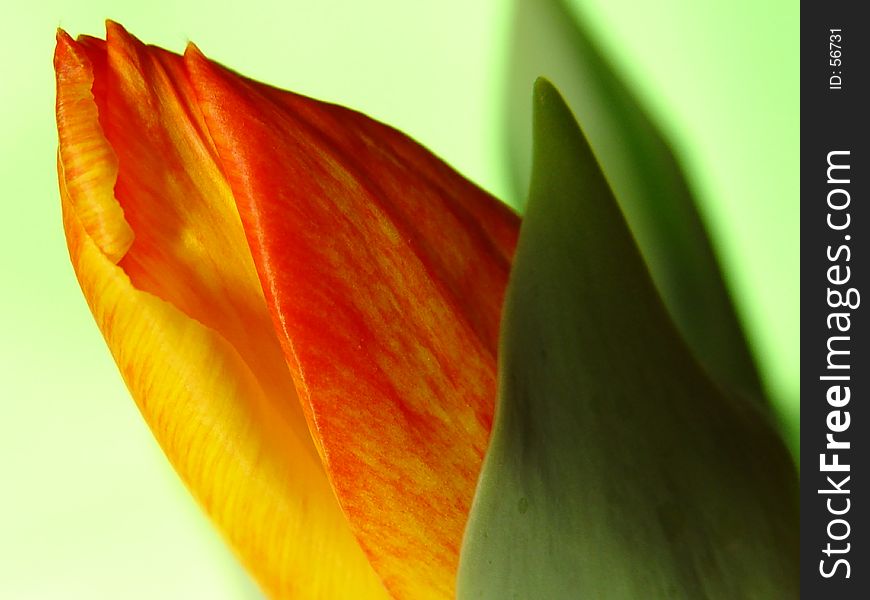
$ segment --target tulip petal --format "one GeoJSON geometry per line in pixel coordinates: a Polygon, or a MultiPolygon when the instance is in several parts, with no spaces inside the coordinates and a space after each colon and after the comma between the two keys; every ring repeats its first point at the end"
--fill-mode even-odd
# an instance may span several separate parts
{"type": "Polygon", "coordinates": [[[361,114],[246,80],[206,59],[192,45],[186,54],[188,67],[224,170],[232,188],[255,261],[300,396],[336,494],[360,542],[388,589],[398,598],[452,598],[460,542],[491,425],[495,392],[496,354],[500,309],[519,221],[510,210],[463,178],[406,136],[361,114]]]}
{"type": "Polygon", "coordinates": [[[87,301],[138,406],[176,470],[270,596],[301,598],[385,598],[386,593],[349,529],[331,489],[310,436],[275,334],[234,203],[188,84],[181,57],[140,43],[110,22],[106,45],[88,38],[77,43],[60,31],[56,53],[59,172],[65,229],[72,262],[87,301]]]}
{"type": "MultiPolygon", "coordinates": [[[[78,215],[79,221],[89,236],[110,261],[116,262],[126,253],[133,241],[133,233],[123,216],[123,211],[114,196],[113,188],[117,173],[117,158],[106,141],[98,121],[98,114],[92,91],[94,80],[90,60],[84,48],[80,48],[63,32],[59,30],[57,54],[55,61],[58,84],[57,114],[59,138],[59,159],[64,167],[64,176],[70,200],[78,215]]],[[[95,64],[95,68],[105,71],[105,60],[95,64]]],[[[100,52],[94,51],[94,59],[99,59],[100,52]]]]}

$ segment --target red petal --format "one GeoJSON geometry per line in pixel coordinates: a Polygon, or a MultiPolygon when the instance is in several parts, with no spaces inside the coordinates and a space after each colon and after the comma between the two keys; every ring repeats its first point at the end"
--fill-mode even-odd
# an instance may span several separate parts
{"type": "Polygon", "coordinates": [[[402,598],[452,597],[460,543],[491,424],[495,394],[496,352],[501,305],[518,227],[518,217],[406,136],[358,113],[252,82],[208,61],[193,47],[186,54],[190,76],[240,212],[257,269],[302,402],[334,488],[357,537],[390,591],[402,598]]]}
{"type": "Polygon", "coordinates": [[[60,184],[65,228],[73,267],[96,320],[138,406],[173,465],[270,598],[345,598],[381,600],[388,595],[358,544],[333,493],[312,440],[268,310],[233,197],[218,164],[181,57],[141,43],[116,24],[108,24],[108,43],[92,39],[73,40],[59,32],[56,56],[60,184]]]}

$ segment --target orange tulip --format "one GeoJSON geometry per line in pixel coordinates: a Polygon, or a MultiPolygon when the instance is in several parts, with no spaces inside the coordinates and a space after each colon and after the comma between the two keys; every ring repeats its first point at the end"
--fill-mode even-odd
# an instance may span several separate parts
{"type": "Polygon", "coordinates": [[[182,56],[140,43],[117,24],[108,23],[106,41],[59,32],[56,53],[59,182],[70,257],[85,296],[132,395],[171,462],[264,590],[272,597],[443,598],[452,596],[460,542],[490,429],[495,395],[495,358],[500,308],[518,228],[518,217],[409,138],[358,113],[250,81],[210,61],[191,45],[182,56]]]}

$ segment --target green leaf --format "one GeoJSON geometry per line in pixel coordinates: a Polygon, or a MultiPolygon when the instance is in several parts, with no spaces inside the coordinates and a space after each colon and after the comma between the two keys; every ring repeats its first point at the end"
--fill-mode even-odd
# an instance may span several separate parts
{"type": "Polygon", "coordinates": [[[757,403],[724,396],[696,362],[666,312],[606,179],[565,103],[550,84],[540,79],[535,85],[535,140],[531,188],[503,313],[497,413],[464,540],[457,583],[459,599],[723,599],[798,598],[798,489],[795,471],[785,447],[757,403]]]}
{"type": "Polygon", "coordinates": [[[763,402],[764,397],[754,363],[707,234],[685,176],[666,139],[599,52],[578,19],[558,0],[518,0],[513,31],[508,113],[513,172],[526,180],[517,182],[525,193],[531,155],[531,134],[527,119],[530,108],[528,90],[537,76],[545,76],[562,89],[569,104],[581,123],[623,210],[668,309],[699,360],[720,383],[763,402]]]}

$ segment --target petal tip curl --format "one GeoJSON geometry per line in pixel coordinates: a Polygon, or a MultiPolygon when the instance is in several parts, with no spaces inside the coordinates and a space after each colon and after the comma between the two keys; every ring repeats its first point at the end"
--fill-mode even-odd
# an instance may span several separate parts
{"type": "Polygon", "coordinates": [[[59,175],[69,195],[69,208],[75,212],[85,231],[103,253],[113,262],[119,262],[133,243],[134,234],[124,217],[124,212],[114,195],[114,187],[117,175],[117,159],[102,130],[95,94],[95,63],[103,58],[100,48],[76,41],[64,30],[58,27],[54,60],[56,79],[56,113],[59,139],[58,162],[59,175]]]}

